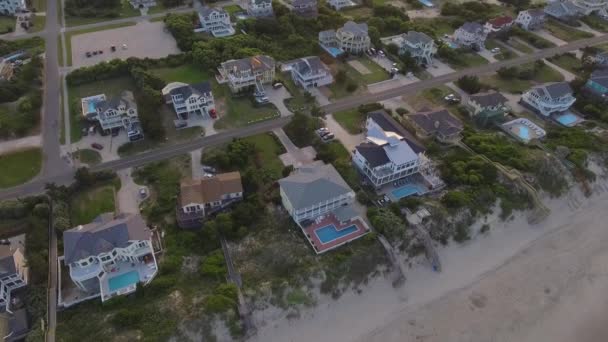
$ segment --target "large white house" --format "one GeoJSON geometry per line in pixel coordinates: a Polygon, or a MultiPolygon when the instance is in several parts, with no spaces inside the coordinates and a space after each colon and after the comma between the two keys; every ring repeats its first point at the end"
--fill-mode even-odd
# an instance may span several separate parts
{"type": "Polygon", "coordinates": [[[274,80],[275,72],[275,61],[272,57],[264,55],[259,55],[236,60],[230,60],[222,63],[218,69],[220,74],[219,83],[228,83],[232,92],[237,93],[244,90],[264,84],[270,83],[274,80]]]}
{"type": "Polygon", "coordinates": [[[26,4],[25,0],[0,0],[0,13],[4,15],[14,15],[19,12],[26,10],[26,4]]]}
{"type": "Polygon", "coordinates": [[[572,3],[579,8],[584,15],[588,15],[594,13],[598,13],[604,11],[608,8],[608,2],[605,0],[572,0],[572,3]]]}
{"type": "Polygon", "coordinates": [[[166,103],[171,104],[178,118],[182,120],[187,120],[192,115],[198,115],[204,117],[209,117],[213,118],[215,115],[215,105],[211,87],[211,83],[207,81],[191,85],[178,82],[170,83],[161,90],[166,103]]]}
{"type": "Polygon", "coordinates": [[[102,302],[116,296],[135,292],[138,283],[149,284],[157,273],[158,268],[152,245],[152,233],[140,215],[130,214],[121,214],[116,216],[112,213],[105,213],[100,215],[91,222],[85,225],[80,225],[64,232],[64,255],[59,258],[69,269],[69,275],[74,284],[88,297],[101,297],[102,302]]]}
{"type": "Polygon", "coordinates": [[[24,254],[24,246],[25,235],[21,235],[7,239],[8,243],[0,245],[0,312],[11,312],[11,301],[13,292],[27,285],[29,278],[29,269],[24,254]]]}
{"type": "Polygon", "coordinates": [[[198,16],[200,24],[200,28],[195,29],[196,32],[207,32],[211,34],[215,37],[224,37],[234,35],[235,31],[231,23],[230,16],[224,9],[220,8],[203,7],[198,13],[198,16]]]}
{"type": "Polygon", "coordinates": [[[415,58],[418,64],[431,65],[433,61],[433,57],[437,50],[437,48],[433,39],[424,33],[415,31],[409,31],[409,32],[390,38],[389,44],[394,44],[398,46],[400,55],[408,53],[414,58],[415,58]]]}
{"type": "Polygon", "coordinates": [[[81,100],[82,113],[85,118],[91,121],[97,121],[100,125],[103,131],[108,131],[123,128],[131,132],[133,124],[139,122],[137,108],[132,91],[123,91],[121,95],[113,97],[108,100],[104,94],[87,97],[81,100]]]}
{"type": "Polygon", "coordinates": [[[328,4],[329,6],[337,11],[341,10],[342,8],[355,6],[357,4],[351,0],[328,0],[328,4]]]}
{"type": "Polygon", "coordinates": [[[368,27],[366,23],[361,23],[359,24],[352,21],[347,21],[344,26],[336,30],[319,31],[319,42],[322,46],[329,47],[334,47],[353,54],[360,54],[371,48],[371,41],[368,32],[368,27]]]}
{"type": "Polygon", "coordinates": [[[546,84],[534,87],[522,94],[521,101],[543,116],[547,117],[554,113],[564,112],[570,108],[577,99],[573,96],[573,91],[567,82],[554,83],[546,84]]]}
{"type": "Polygon", "coordinates": [[[333,81],[333,77],[328,67],[323,63],[319,57],[315,56],[309,56],[290,62],[288,69],[290,70],[291,76],[295,84],[300,86],[305,89],[319,87],[331,84],[333,81]]]}
{"type": "Polygon", "coordinates": [[[250,16],[255,17],[270,17],[274,15],[273,11],[272,2],[271,0],[249,0],[247,11],[250,16]]]}
{"type": "Polygon", "coordinates": [[[517,17],[514,22],[524,29],[530,31],[539,29],[543,27],[545,20],[545,12],[541,9],[532,9],[528,10],[524,10],[519,12],[517,17]]]}
{"type": "Polygon", "coordinates": [[[459,45],[465,47],[471,48],[477,50],[483,49],[485,45],[485,41],[487,37],[487,33],[483,25],[475,22],[466,22],[459,28],[454,32],[454,41],[459,45]]]}
{"type": "Polygon", "coordinates": [[[416,142],[412,135],[393,119],[384,110],[369,113],[366,122],[365,142],[357,146],[353,154],[353,161],[357,168],[366,176],[373,186],[377,188],[389,183],[418,172],[420,164],[420,155],[424,153],[424,148],[416,142]]]}
{"type": "Polygon", "coordinates": [[[291,3],[292,7],[292,11],[299,16],[310,18],[317,17],[318,13],[318,4],[317,0],[293,0],[291,3]]]}

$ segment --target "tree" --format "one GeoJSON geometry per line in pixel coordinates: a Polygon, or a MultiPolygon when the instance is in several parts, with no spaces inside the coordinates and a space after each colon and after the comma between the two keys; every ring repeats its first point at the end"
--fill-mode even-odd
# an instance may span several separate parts
{"type": "Polygon", "coordinates": [[[503,67],[499,69],[498,68],[497,73],[500,78],[506,79],[510,79],[515,78],[518,74],[518,69],[515,67],[503,67]]]}
{"type": "Polygon", "coordinates": [[[464,192],[460,191],[450,191],[442,197],[441,201],[446,207],[454,209],[458,209],[463,207],[469,204],[471,200],[470,199],[469,195],[464,192]]]}
{"type": "Polygon", "coordinates": [[[390,239],[396,241],[402,241],[405,237],[406,226],[399,216],[395,215],[394,211],[384,208],[378,210],[376,214],[371,216],[370,216],[368,212],[368,216],[373,227],[381,233],[385,235],[390,239]]]}
{"type": "Polygon", "coordinates": [[[477,76],[463,76],[456,81],[457,86],[464,90],[466,92],[470,94],[474,94],[479,92],[482,88],[482,84],[477,76]]]}
{"type": "Polygon", "coordinates": [[[226,271],[225,260],[221,250],[216,250],[203,259],[200,269],[200,273],[204,276],[211,277],[220,280],[226,275],[226,271]]]}

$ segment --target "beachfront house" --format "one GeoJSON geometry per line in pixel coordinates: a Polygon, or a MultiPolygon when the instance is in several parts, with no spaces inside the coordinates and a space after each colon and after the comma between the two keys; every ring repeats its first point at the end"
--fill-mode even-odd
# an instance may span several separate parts
{"type": "Polygon", "coordinates": [[[433,58],[437,50],[434,39],[424,33],[415,31],[408,31],[407,33],[392,37],[389,44],[395,44],[399,48],[398,53],[401,55],[408,53],[421,65],[431,65],[433,62],[433,58]]]}
{"type": "Polygon", "coordinates": [[[531,9],[525,10],[519,12],[517,17],[514,22],[522,28],[529,31],[537,30],[542,28],[546,19],[545,18],[545,12],[541,9],[531,9]]]}
{"type": "Polygon", "coordinates": [[[571,1],[567,0],[560,0],[548,3],[544,8],[545,14],[558,20],[565,22],[576,22],[583,14],[581,8],[576,5],[571,1]]]}
{"type": "Polygon", "coordinates": [[[441,142],[452,142],[460,139],[463,128],[462,122],[445,109],[436,110],[422,111],[412,114],[406,115],[405,117],[412,125],[416,131],[417,136],[424,139],[434,138],[441,142]]]}
{"type": "Polygon", "coordinates": [[[572,0],[572,3],[579,8],[580,11],[585,15],[589,15],[593,13],[599,13],[605,11],[608,7],[608,2],[605,0],[572,0]]]}
{"type": "Polygon", "coordinates": [[[565,112],[573,105],[576,99],[573,95],[573,90],[567,82],[557,82],[536,86],[527,91],[522,95],[521,100],[522,104],[526,105],[542,116],[547,117],[554,113],[565,112]]]}
{"type": "Polygon", "coordinates": [[[252,17],[258,17],[256,18],[265,17],[271,17],[275,14],[273,13],[272,0],[249,0],[247,9],[247,13],[252,17]]]}
{"type": "Polygon", "coordinates": [[[424,153],[424,148],[415,140],[413,136],[383,110],[368,113],[365,129],[365,141],[356,147],[353,153],[353,163],[375,188],[379,188],[384,185],[413,174],[417,172],[420,165],[420,155],[424,153]]]}
{"type": "Polygon", "coordinates": [[[594,95],[599,97],[605,101],[608,96],[608,70],[604,69],[600,69],[592,72],[584,87],[585,90],[594,95]]]}
{"type": "Polygon", "coordinates": [[[81,101],[82,114],[88,121],[97,121],[103,131],[108,132],[117,129],[124,129],[127,131],[129,138],[141,134],[135,127],[139,122],[136,102],[131,91],[123,91],[119,96],[115,96],[109,99],[106,98],[105,94],[101,94],[84,98],[81,101]]]}
{"type": "Polygon", "coordinates": [[[11,15],[11,16],[24,10],[27,8],[25,0],[0,0],[0,13],[4,15],[11,15]]]}
{"type": "Polygon", "coordinates": [[[366,23],[361,23],[359,24],[352,21],[347,21],[344,26],[336,30],[319,31],[319,42],[322,46],[338,48],[346,52],[353,54],[360,54],[368,50],[371,46],[371,41],[368,32],[368,27],[366,23]]]}
{"type": "Polygon", "coordinates": [[[314,88],[328,85],[333,83],[333,77],[328,67],[323,63],[319,57],[315,56],[309,56],[286,63],[288,65],[286,69],[290,71],[291,77],[295,84],[307,90],[314,88]]]}
{"type": "Polygon", "coordinates": [[[30,331],[30,315],[28,315],[27,309],[23,307],[10,312],[0,312],[0,336],[2,336],[4,342],[21,342],[25,341],[27,336],[30,331]]]}
{"type": "Polygon", "coordinates": [[[328,0],[328,4],[330,8],[332,8],[337,11],[341,10],[342,8],[355,6],[357,4],[351,0],[328,0]]]}
{"type": "Polygon", "coordinates": [[[486,22],[485,27],[486,32],[491,35],[495,35],[507,32],[515,22],[511,16],[501,16],[492,19],[486,22]]]}
{"type": "Polygon", "coordinates": [[[288,213],[302,230],[305,236],[317,254],[330,250],[362,236],[370,230],[368,226],[352,206],[356,197],[354,192],[331,164],[324,164],[320,160],[293,170],[291,175],[279,180],[279,192],[283,206],[288,213]]]}
{"type": "Polygon", "coordinates": [[[172,105],[178,119],[183,120],[187,120],[192,116],[196,116],[206,118],[211,118],[215,116],[215,110],[214,99],[211,88],[211,83],[207,81],[190,85],[179,82],[173,82],[166,85],[162,90],[162,94],[166,104],[172,105]]]}
{"type": "Polygon", "coordinates": [[[155,0],[129,0],[129,2],[134,9],[139,10],[144,9],[148,9],[157,5],[155,0]]]}
{"type": "Polygon", "coordinates": [[[121,214],[105,213],[98,216],[90,223],[72,228],[63,232],[63,246],[64,254],[60,259],[69,269],[69,276],[78,289],[83,292],[85,297],[100,297],[103,302],[113,297],[135,292],[138,283],[149,284],[156,275],[158,268],[152,245],[152,232],[147,226],[143,218],[137,214],[121,214]]]}
{"type": "Polygon", "coordinates": [[[291,3],[292,7],[292,11],[299,16],[310,18],[314,18],[318,16],[318,0],[293,0],[291,3]]]}
{"type": "Polygon", "coordinates": [[[272,83],[275,75],[275,61],[272,57],[264,55],[256,55],[258,56],[248,57],[237,60],[230,60],[222,63],[218,69],[219,73],[218,81],[221,83],[228,83],[229,87],[233,93],[236,93],[254,88],[259,88],[264,84],[272,83]]]}
{"type": "Polygon", "coordinates": [[[466,104],[465,105],[472,117],[479,123],[483,125],[498,120],[500,122],[509,111],[508,103],[508,99],[499,92],[491,91],[490,92],[480,93],[469,96],[466,104]]]}
{"type": "Polygon", "coordinates": [[[483,25],[475,22],[465,22],[462,26],[455,30],[453,35],[455,43],[462,47],[470,48],[474,50],[482,50],[485,45],[485,41],[487,37],[487,33],[483,25]]]}
{"type": "Polygon", "coordinates": [[[229,172],[199,179],[186,179],[181,181],[177,207],[177,219],[178,225],[182,228],[200,228],[202,220],[206,217],[212,214],[222,210],[235,203],[243,200],[243,190],[240,173],[238,172],[229,172]]]}
{"type": "Polygon", "coordinates": [[[0,244],[0,312],[12,312],[12,299],[16,291],[24,287],[28,284],[29,276],[29,269],[24,255],[25,251],[25,235],[21,235],[5,240],[6,244],[0,244]]]}
{"type": "Polygon", "coordinates": [[[595,67],[604,68],[608,68],[608,52],[604,51],[599,51],[601,52],[598,52],[594,55],[588,56],[585,62],[589,62],[593,63],[595,67]]]}
{"type": "Polygon", "coordinates": [[[222,8],[214,8],[205,6],[200,9],[198,13],[198,17],[200,25],[199,27],[195,29],[195,32],[206,32],[211,34],[215,37],[223,37],[230,36],[235,34],[235,30],[232,25],[229,13],[222,8]]]}

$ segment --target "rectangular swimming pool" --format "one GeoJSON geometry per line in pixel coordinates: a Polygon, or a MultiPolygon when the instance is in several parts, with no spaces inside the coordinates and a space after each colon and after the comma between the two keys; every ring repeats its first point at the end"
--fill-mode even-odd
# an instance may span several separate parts
{"type": "Polygon", "coordinates": [[[431,1],[427,0],[417,0],[425,6],[430,8],[434,7],[434,5],[431,1]]]}
{"type": "Polygon", "coordinates": [[[575,115],[571,113],[567,113],[557,117],[556,116],[556,120],[561,124],[568,127],[572,126],[573,124],[577,122],[579,118],[575,115]]]}
{"type": "Polygon", "coordinates": [[[332,225],[325,226],[316,230],[315,229],[315,233],[319,239],[323,243],[327,243],[335,240],[352,233],[358,230],[358,227],[354,224],[350,226],[344,228],[338,231],[335,225],[330,224],[332,225]]]}
{"type": "Polygon", "coordinates": [[[392,195],[397,199],[399,199],[410,196],[415,194],[420,195],[426,192],[426,188],[418,184],[407,184],[407,185],[391,191],[392,195]]]}
{"type": "Polygon", "coordinates": [[[110,278],[108,282],[110,293],[115,291],[129,286],[135,284],[139,282],[139,276],[137,271],[131,271],[115,277],[110,278]]]}

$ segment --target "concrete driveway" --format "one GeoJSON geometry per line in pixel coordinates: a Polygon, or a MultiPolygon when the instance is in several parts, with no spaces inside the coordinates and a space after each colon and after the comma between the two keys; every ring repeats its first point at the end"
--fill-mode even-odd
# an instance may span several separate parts
{"type": "Polygon", "coordinates": [[[433,63],[431,66],[427,67],[426,71],[430,73],[431,75],[435,77],[451,73],[455,71],[454,69],[453,69],[447,64],[437,59],[433,59],[433,63]]]}
{"type": "Polygon", "coordinates": [[[285,148],[287,152],[279,156],[284,166],[292,165],[296,168],[313,162],[316,156],[316,151],[310,146],[302,148],[299,148],[293,144],[293,143],[285,133],[281,127],[272,131],[278,138],[281,143],[285,148]]]}
{"type": "Polygon", "coordinates": [[[36,147],[41,147],[41,138],[40,134],[35,136],[30,136],[22,138],[4,141],[0,142],[0,154],[4,154],[12,151],[17,150],[36,147]]]}
{"type": "Polygon", "coordinates": [[[554,36],[549,32],[545,29],[541,29],[541,30],[534,31],[534,33],[543,38],[554,43],[555,44],[559,46],[565,45],[568,43],[554,36]]]}
{"type": "Polygon", "coordinates": [[[144,198],[138,193],[141,188],[146,188],[146,194],[149,194],[147,187],[141,186],[134,182],[131,176],[132,169],[129,168],[118,171],[117,174],[121,181],[121,187],[117,194],[118,203],[118,207],[121,213],[127,213],[138,214],[140,213],[139,206],[144,198]]]}
{"type": "Polygon", "coordinates": [[[294,114],[284,105],[284,100],[292,97],[288,91],[285,86],[276,89],[271,86],[267,86],[265,90],[267,96],[270,102],[275,105],[275,106],[279,111],[282,116],[290,116],[294,114]]]}
{"type": "Polygon", "coordinates": [[[103,150],[97,150],[100,154],[102,158],[102,162],[112,161],[120,158],[117,151],[120,146],[128,142],[128,138],[126,132],[121,131],[119,135],[115,137],[110,136],[112,135],[103,136],[98,133],[93,135],[89,135],[84,137],[79,141],[71,145],[71,152],[75,152],[80,149],[92,149],[91,145],[94,143],[98,143],[103,146],[103,150]]]}
{"type": "Polygon", "coordinates": [[[484,49],[482,50],[477,52],[479,55],[486,59],[491,63],[497,62],[497,59],[495,58],[495,54],[486,49],[484,49]]]}
{"type": "Polygon", "coordinates": [[[553,68],[558,71],[564,76],[564,80],[568,82],[569,82],[575,79],[576,77],[576,75],[567,70],[564,69],[557,65],[552,63],[545,59],[542,60],[546,63],[544,64],[546,64],[552,68],[553,68]]]}
{"type": "Polygon", "coordinates": [[[317,103],[321,106],[322,106],[326,105],[330,103],[330,101],[326,95],[322,93],[322,91],[318,88],[314,88],[310,90],[311,96],[312,94],[315,98],[317,103]]]}
{"type": "Polygon", "coordinates": [[[326,115],[325,120],[326,127],[334,134],[336,139],[340,141],[350,153],[354,150],[357,145],[364,141],[364,134],[358,134],[354,135],[349,133],[336,121],[331,114],[330,115],[326,115]]]}

